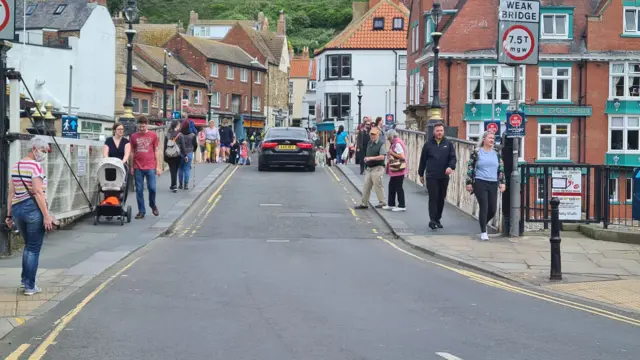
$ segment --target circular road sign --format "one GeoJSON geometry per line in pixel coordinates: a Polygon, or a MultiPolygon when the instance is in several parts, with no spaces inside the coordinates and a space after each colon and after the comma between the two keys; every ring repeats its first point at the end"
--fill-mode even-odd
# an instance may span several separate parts
{"type": "Polygon", "coordinates": [[[503,36],[503,49],[509,58],[515,61],[522,61],[527,59],[533,53],[535,46],[535,39],[531,30],[523,25],[513,25],[506,30],[503,36]]]}
{"type": "Polygon", "coordinates": [[[509,119],[509,122],[511,126],[516,127],[520,127],[522,124],[523,120],[521,115],[517,114],[512,114],[509,119]]]}
{"type": "Polygon", "coordinates": [[[0,31],[4,30],[9,22],[11,14],[10,13],[10,9],[7,0],[0,0],[0,31]]]}
{"type": "Polygon", "coordinates": [[[487,124],[487,130],[493,132],[495,134],[499,133],[498,132],[498,127],[497,123],[492,122],[487,124]]]}

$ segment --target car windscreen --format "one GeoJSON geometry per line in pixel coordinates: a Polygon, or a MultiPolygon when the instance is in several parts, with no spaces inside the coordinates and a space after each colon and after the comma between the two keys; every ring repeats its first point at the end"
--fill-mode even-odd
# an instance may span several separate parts
{"type": "Polygon", "coordinates": [[[266,139],[291,139],[308,140],[308,136],[306,130],[302,129],[279,129],[275,128],[268,131],[266,135],[266,139]]]}

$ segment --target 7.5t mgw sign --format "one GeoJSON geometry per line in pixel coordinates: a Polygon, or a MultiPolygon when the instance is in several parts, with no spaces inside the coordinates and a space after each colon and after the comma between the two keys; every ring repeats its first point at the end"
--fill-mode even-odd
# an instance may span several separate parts
{"type": "Polygon", "coordinates": [[[498,63],[510,65],[537,65],[539,58],[539,44],[540,4],[538,0],[501,0],[499,8],[499,25],[497,50],[498,56],[498,63]]]}

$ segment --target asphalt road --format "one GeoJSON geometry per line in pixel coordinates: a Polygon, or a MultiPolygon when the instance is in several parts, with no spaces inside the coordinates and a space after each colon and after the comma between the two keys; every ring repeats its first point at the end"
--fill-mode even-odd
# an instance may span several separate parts
{"type": "MultiPolygon", "coordinates": [[[[622,359],[637,360],[640,356],[639,327],[479,283],[450,270],[414,258],[378,238],[387,236],[372,211],[358,214],[358,220],[351,214],[352,190],[324,168],[314,173],[288,171],[260,173],[254,166],[239,168],[221,188],[192,211],[172,237],[157,241],[141,258],[98,293],[59,333],[47,350],[44,359],[104,359],[337,360],[414,360],[436,359],[491,360],[554,359],[571,360],[622,359]]],[[[3,352],[24,342],[32,345],[22,360],[51,333],[44,329],[61,323],[37,321],[24,325],[33,331],[12,334],[11,345],[2,344],[3,352]]]]}

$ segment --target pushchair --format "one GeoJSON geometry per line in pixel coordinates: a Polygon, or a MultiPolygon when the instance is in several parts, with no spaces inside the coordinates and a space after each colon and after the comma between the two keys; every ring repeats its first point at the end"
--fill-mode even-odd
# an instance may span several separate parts
{"type": "Polygon", "coordinates": [[[94,216],[94,225],[99,225],[101,216],[111,219],[115,217],[120,221],[120,226],[124,225],[125,217],[127,222],[131,222],[132,218],[132,210],[131,206],[126,206],[128,187],[128,182],[127,171],[123,161],[117,158],[103,158],[99,164],[97,172],[98,184],[97,199],[94,216]]]}

